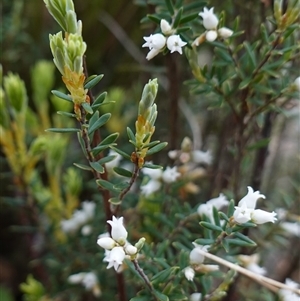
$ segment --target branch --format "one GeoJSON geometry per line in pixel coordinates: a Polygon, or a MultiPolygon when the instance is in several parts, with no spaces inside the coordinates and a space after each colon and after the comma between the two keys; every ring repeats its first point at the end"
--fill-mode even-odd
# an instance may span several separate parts
{"type": "Polygon", "coordinates": [[[199,247],[198,252],[204,256],[218,263],[236,271],[244,275],[260,284],[265,287],[274,291],[280,289],[286,289],[298,294],[300,294],[300,289],[294,288],[282,283],[267,277],[257,274],[238,265],[225,260],[219,257],[207,252],[202,250],[199,247]]]}

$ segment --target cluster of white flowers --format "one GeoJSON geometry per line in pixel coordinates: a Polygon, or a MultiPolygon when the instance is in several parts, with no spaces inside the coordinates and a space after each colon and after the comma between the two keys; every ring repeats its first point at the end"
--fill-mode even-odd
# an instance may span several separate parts
{"type": "Polygon", "coordinates": [[[229,202],[224,194],[220,193],[219,197],[215,198],[212,199],[203,204],[199,205],[197,211],[200,216],[205,215],[210,219],[211,223],[214,223],[213,212],[213,207],[214,207],[218,210],[219,210],[223,207],[228,205],[229,203],[229,202]]]}
{"type": "Polygon", "coordinates": [[[269,222],[273,223],[277,220],[276,215],[278,215],[274,212],[269,212],[259,209],[255,209],[257,200],[260,198],[265,198],[265,196],[258,191],[254,191],[252,187],[248,186],[248,192],[246,196],[241,199],[236,207],[233,216],[236,223],[242,224],[251,221],[256,224],[261,224],[269,222]]]}
{"type": "Polygon", "coordinates": [[[70,275],[68,278],[68,282],[72,284],[82,284],[88,291],[92,291],[95,297],[99,297],[101,294],[101,292],[97,277],[95,273],[93,272],[81,272],[81,273],[70,275]]]}
{"type": "Polygon", "coordinates": [[[143,39],[147,42],[142,45],[142,47],[148,47],[150,51],[149,52],[146,57],[147,61],[151,59],[161,52],[167,47],[170,51],[171,53],[176,52],[182,54],[182,47],[186,45],[187,43],[181,40],[180,36],[175,34],[174,35],[174,31],[171,26],[166,20],[162,19],[160,23],[160,26],[162,33],[151,34],[151,35],[143,39]]]}
{"type": "MultiPolygon", "coordinates": [[[[300,300],[300,296],[293,292],[287,289],[280,289],[279,292],[279,296],[280,296],[282,301],[298,301],[300,300]]],[[[299,284],[295,282],[288,278],[285,280],[285,284],[290,287],[295,289],[299,288],[299,284]]]]}
{"type": "Polygon", "coordinates": [[[61,227],[63,232],[66,233],[74,233],[79,230],[82,226],[82,234],[84,235],[88,235],[90,234],[92,229],[90,225],[86,225],[94,216],[96,205],[94,202],[83,201],[81,207],[82,205],[82,209],[78,210],[75,211],[70,219],[61,221],[61,227]]]}
{"type": "Polygon", "coordinates": [[[175,166],[173,167],[167,167],[164,171],[161,169],[156,169],[144,168],[142,169],[143,173],[144,174],[150,177],[150,179],[146,184],[141,186],[141,191],[143,195],[147,196],[157,191],[161,188],[162,182],[168,184],[175,182],[180,176],[181,174],[177,171],[177,167],[175,166]]]}
{"type": "Polygon", "coordinates": [[[126,229],[123,224],[123,217],[117,218],[113,215],[112,220],[107,221],[111,226],[111,238],[108,233],[103,234],[98,237],[97,244],[101,247],[105,249],[105,257],[103,261],[108,263],[107,269],[114,267],[115,270],[120,272],[120,268],[125,258],[135,259],[145,240],[144,238],[141,238],[139,242],[134,246],[130,244],[127,240],[128,233],[126,229]]]}
{"type": "Polygon", "coordinates": [[[190,253],[189,256],[189,261],[190,265],[187,267],[183,269],[185,276],[188,281],[193,281],[195,274],[195,272],[203,273],[207,273],[213,271],[219,270],[219,265],[203,264],[205,258],[203,254],[199,251],[201,250],[206,252],[209,246],[202,246],[194,242],[193,243],[194,247],[190,253]]]}
{"type": "Polygon", "coordinates": [[[199,13],[203,20],[203,26],[206,28],[206,32],[198,37],[193,43],[192,45],[199,46],[199,44],[205,40],[211,42],[215,41],[218,37],[225,39],[229,37],[234,33],[231,29],[224,27],[222,27],[218,29],[219,20],[217,16],[213,13],[214,8],[213,7],[209,9],[205,7],[204,6],[203,12],[199,13]]]}
{"type": "Polygon", "coordinates": [[[259,254],[256,253],[249,256],[247,255],[238,255],[238,259],[245,268],[259,275],[265,275],[267,271],[266,270],[265,268],[258,265],[260,258],[259,254]]]}

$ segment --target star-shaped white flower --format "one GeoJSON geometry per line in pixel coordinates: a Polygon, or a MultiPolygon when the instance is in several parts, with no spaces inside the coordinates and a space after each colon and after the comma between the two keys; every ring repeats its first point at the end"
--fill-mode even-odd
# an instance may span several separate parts
{"type": "Polygon", "coordinates": [[[167,40],[167,46],[171,53],[175,52],[176,51],[182,54],[182,47],[186,45],[187,43],[182,41],[179,35],[171,35],[167,40]]]}
{"type": "Polygon", "coordinates": [[[214,10],[213,6],[211,9],[204,7],[203,12],[200,12],[199,14],[203,19],[203,26],[208,30],[216,29],[216,28],[218,25],[219,21],[217,17],[214,13],[213,10],[214,10]]]}

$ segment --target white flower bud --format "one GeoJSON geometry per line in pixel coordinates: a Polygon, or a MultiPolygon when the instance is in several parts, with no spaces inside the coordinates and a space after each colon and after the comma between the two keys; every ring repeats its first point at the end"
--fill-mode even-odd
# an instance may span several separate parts
{"type": "Polygon", "coordinates": [[[190,264],[193,265],[197,265],[202,264],[205,258],[203,254],[199,251],[202,251],[200,250],[207,251],[207,246],[202,246],[195,243],[192,244],[196,247],[190,252],[189,258],[190,264]]]}
{"type": "Polygon", "coordinates": [[[189,281],[193,281],[195,274],[195,272],[193,268],[189,266],[187,267],[183,270],[186,278],[189,281]]]}
{"type": "Polygon", "coordinates": [[[208,42],[212,42],[216,40],[218,35],[216,31],[214,30],[210,30],[206,32],[206,39],[208,42]]]}
{"type": "Polygon", "coordinates": [[[128,244],[125,248],[125,253],[128,255],[132,256],[137,254],[137,248],[134,246],[130,244],[128,244]]]}
{"type": "Polygon", "coordinates": [[[172,28],[170,24],[164,19],[162,19],[160,23],[160,27],[163,34],[167,35],[172,34],[173,30],[172,32],[172,28]]]}
{"type": "Polygon", "coordinates": [[[101,247],[107,250],[109,250],[113,249],[116,245],[115,239],[114,241],[111,237],[102,237],[97,240],[97,244],[101,247]]]}
{"type": "Polygon", "coordinates": [[[201,301],[202,298],[202,294],[200,293],[194,293],[190,295],[189,300],[190,301],[201,301]]]}
{"type": "Polygon", "coordinates": [[[234,32],[230,29],[225,27],[221,27],[223,28],[218,29],[218,34],[221,38],[225,39],[230,37],[233,33],[234,32]]]}

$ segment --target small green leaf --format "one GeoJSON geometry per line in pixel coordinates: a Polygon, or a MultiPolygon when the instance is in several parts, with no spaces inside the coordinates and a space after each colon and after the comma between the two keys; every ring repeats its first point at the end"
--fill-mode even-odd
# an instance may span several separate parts
{"type": "Polygon", "coordinates": [[[234,216],[233,215],[235,209],[234,206],[235,208],[235,203],[233,199],[231,199],[228,205],[227,214],[228,217],[234,216]]]}
{"type": "Polygon", "coordinates": [[[183,16],[180,21],[180,25],[184,24],[191,21],[195,19],[199,16],[199,15],[198,11],[197,13],[192,13],[188,15],[183,16]]]}
{"type": "Polygon", "coordinates": [[[131,161],[131,156],[126,153],[123,151],[115,147],[111,146],[109,147],[114,150],[114,151],[118,153],[126,159],[130,161],[131,161]]]}
{"type": "Polygon", "coordinates": [[[59,115],[75,118],[76,116],[76,114],[68,112],[62,111],[57,111],[58,116],[59,115]]]}
{"type": "Polygon", "coordinates": [[[89,121],[89,127],[92,127],[95,122],[99,119],[99,111],[96,111],[91,117],[89,121]]]}
{"type": "Polygon", "coordinates": [[[100,180],[96,180],[97,185],[98,185],[103,188],[110,191],[114,192],[116,191],[113,184],[105,180],[99,179],[100,180]]]}
{"type": "Polygon", "coordinates": [[[166,269],[162,271],[161,271],[153,276],[151,280],[151,283],[154,285],[165,282],[173,272],[173,267],[171,267],[166,269]]]}
{"type": "Polygon", "coordinates": [[[103,171],[105,171],[103,166],[97,162],[89,162],[90,166],[96,171],[99,173],[101,173],[101,174],[105,172],[103,171]]]}
{"type": "Polygon", "coordinates": [[[235,236],[240,239],[248,243],[252,246],[256,246],[257,244],[252,240],[250,238],[239,232],[235,232],[234,235],[235,236]]]}
{"type": "Polygon", "coordinates": [[[86,156],[84,157],[88,157],[84,141],[80,132],[78,132],[77,135],[78,140],[81,147],[84,155],[86,156]]]}
{"type": "Polygon", "coordinates": [[[221,227],[220,220],[218,212],[218,211],[213,205],[213,216],[216,227],[217,226],[221,227]]]}
{"type": "Polygon", "coordinates": [[[107,113],[103,115],[90,127],[89,127],[88,132],[89,136],[91,134],[99,128],[103,126],[110,118],[111,117],[111,113],[107,113]]]}
{"type": "Polygon", "coordinates": [[[84,102],[82,103],[81,104],[81,105],[86,112],[90,114],[93,114],[93,110],[89,103],[85,102],[84,102]]]}
{"type": "Polygon", "coordinates": [[[95,110],[102,104],[105,99],[107,95],[107,92],[104,92],[99,95],[97,97],[92,104],[91,107],[95,110]]]}
{"type": "Polygon", "coordinates": [[[148,150],[146,154],[146,156],[147,156],[151,155],[160,151],[167,146],[168,143],[166,142],[162,142],[148,150]]]}
{"type": "Polygon", "coordinates": [[[117,145],[114,143],[117,138],[118,138],[119,134],[120,133],[114,133],[108,136],[99,143],[96,147],[92,149],[93,154],[96,155],[100,153],[102,151],[113,145],[117,145]]]}
{"type": "Polygon", "coordinates": [[[69,102],[73,103],[72,98],[71,96],[56,90],[52,90],[51,93],[59,98],[63,99],[69,102]]]}
{"type": "Polygon", "coordinates": [[[97,162],[100,164],[104,164],[114,160],[117,156],[115,155],[112,155],[104,157],[97,162]]]}
{"type": "Polygon", "coordinates": [[[150,14],[149,15],[148,13],[147,18],[154,22],[158,24],[160,24],[161,20],[160,18],[154,15],[150,14]]]}
{"type": "Polygon", "coordinates": [[[161,142],[158,140],[155,141],[151,142],[143,146],[143,148],[151,148],[161,142]]]}
{"type": "Polygon", "coordinates": [[[104,75],[102,74],[100,75],[99,75],[95,77],[86,83],[84,86],[85,89],[90,89],[94,87],[103,77],[104,75]]]}
{"type": "Polygon", "coordinates": [[[178,11],[176,15],[175,19],[173,23],[173,27],[176,28],[178,27],[181,22],[182,13],[183,11],[183,7],[181,7],[178,11]]]}
{"type": "Polygon", "coordinates": [[[74,163],[72,164],[79,168],[83,170],[92,171],[94,170],[89,166],[82,164],[76,163],[74,163]]]}
{"type": "Polygon", "coordinates": [[[214,243],[216,241],[213,239],[199,238],[200,239],[196,239],[195,242],[197,244],[205,246],[206,245],[210,245],[214,243]]]}
{"type": "Polygon", "coordinates": [[[249,58],[250,58],[251,67],[254,69],[257,65],[256,56],[255,58],[255,53],[251,47],[248,42],[245,42],[243,43],[246,50],[249,58]]]}
{"type": "Polygon", "coordinates": [[[131,129],[128,127],[127,128],[127,133],[129,140],[130,140],[135,143],[136,141],[135,136],[131,129]]]}
{"type": "Polygon", "coordinates": [[[238,89],[241,90],[245,89],[251,82],[252,78],[250,77],[245,79],[244,79],[239,85],[238,89]]]}
{"type": "Polygon", "coordinates": [[[121,200],[119,198],[115,197],[111,198],[108,200],[111,204],[116,205],[120,205],[121,204],[121,200]]]}
{"type": "Polygon", "coordinates": [[[224,230],[219,226],[215,225],[208,222],[205,222],[203,221],[199,223],[202,227],[209,229],[209,230],[222,232],[224,230]]]}
{"type": "Polygon", "coordinates": [[[174,14],[174,9],[173,5],[172,0],[165,0],[166,6],[172,17],[174,14]]]}
{"type": "Polygon", "coordinates": [[[156,290],[154,290],[154,294],[159,301],[169,301],[169,300],[168,296],[167,296],[160,292],[156,290]]]}
{"type": "Polygon", "coordinates": [[[51,128],[44,130],[47,132],[64,133],[78,132],[82,131],[80,129],[76,128],[51,128]]]}
{"type": "Polygon", "coordinates": [[[229,221],[229,219],[227,215],[223,212],[218,212],[220,218],[227,221],[228,223],[229,221]]]}
{"type": "Polygon", "coordinates": [[[143,166],[143,168],[146,167],[144,168],[157,169],[162,169],[163,167],[162,166],[149,163],[145,163],[143,166]]]}
{"type": "Polygon", "coordinates": [[[113,170],[119,175],[130,178],[132,177],[132,172],[122,168],[118,167],[114,167],[113,170]]]}
{"type": "Polygon", "coordinates": [[[257,245],[256,244],[254,245],[251,243],[249,243],[243,240],[237,239],[226,239],[228,244],[230,245],[243,246],[253,247],[257,245]]]}

